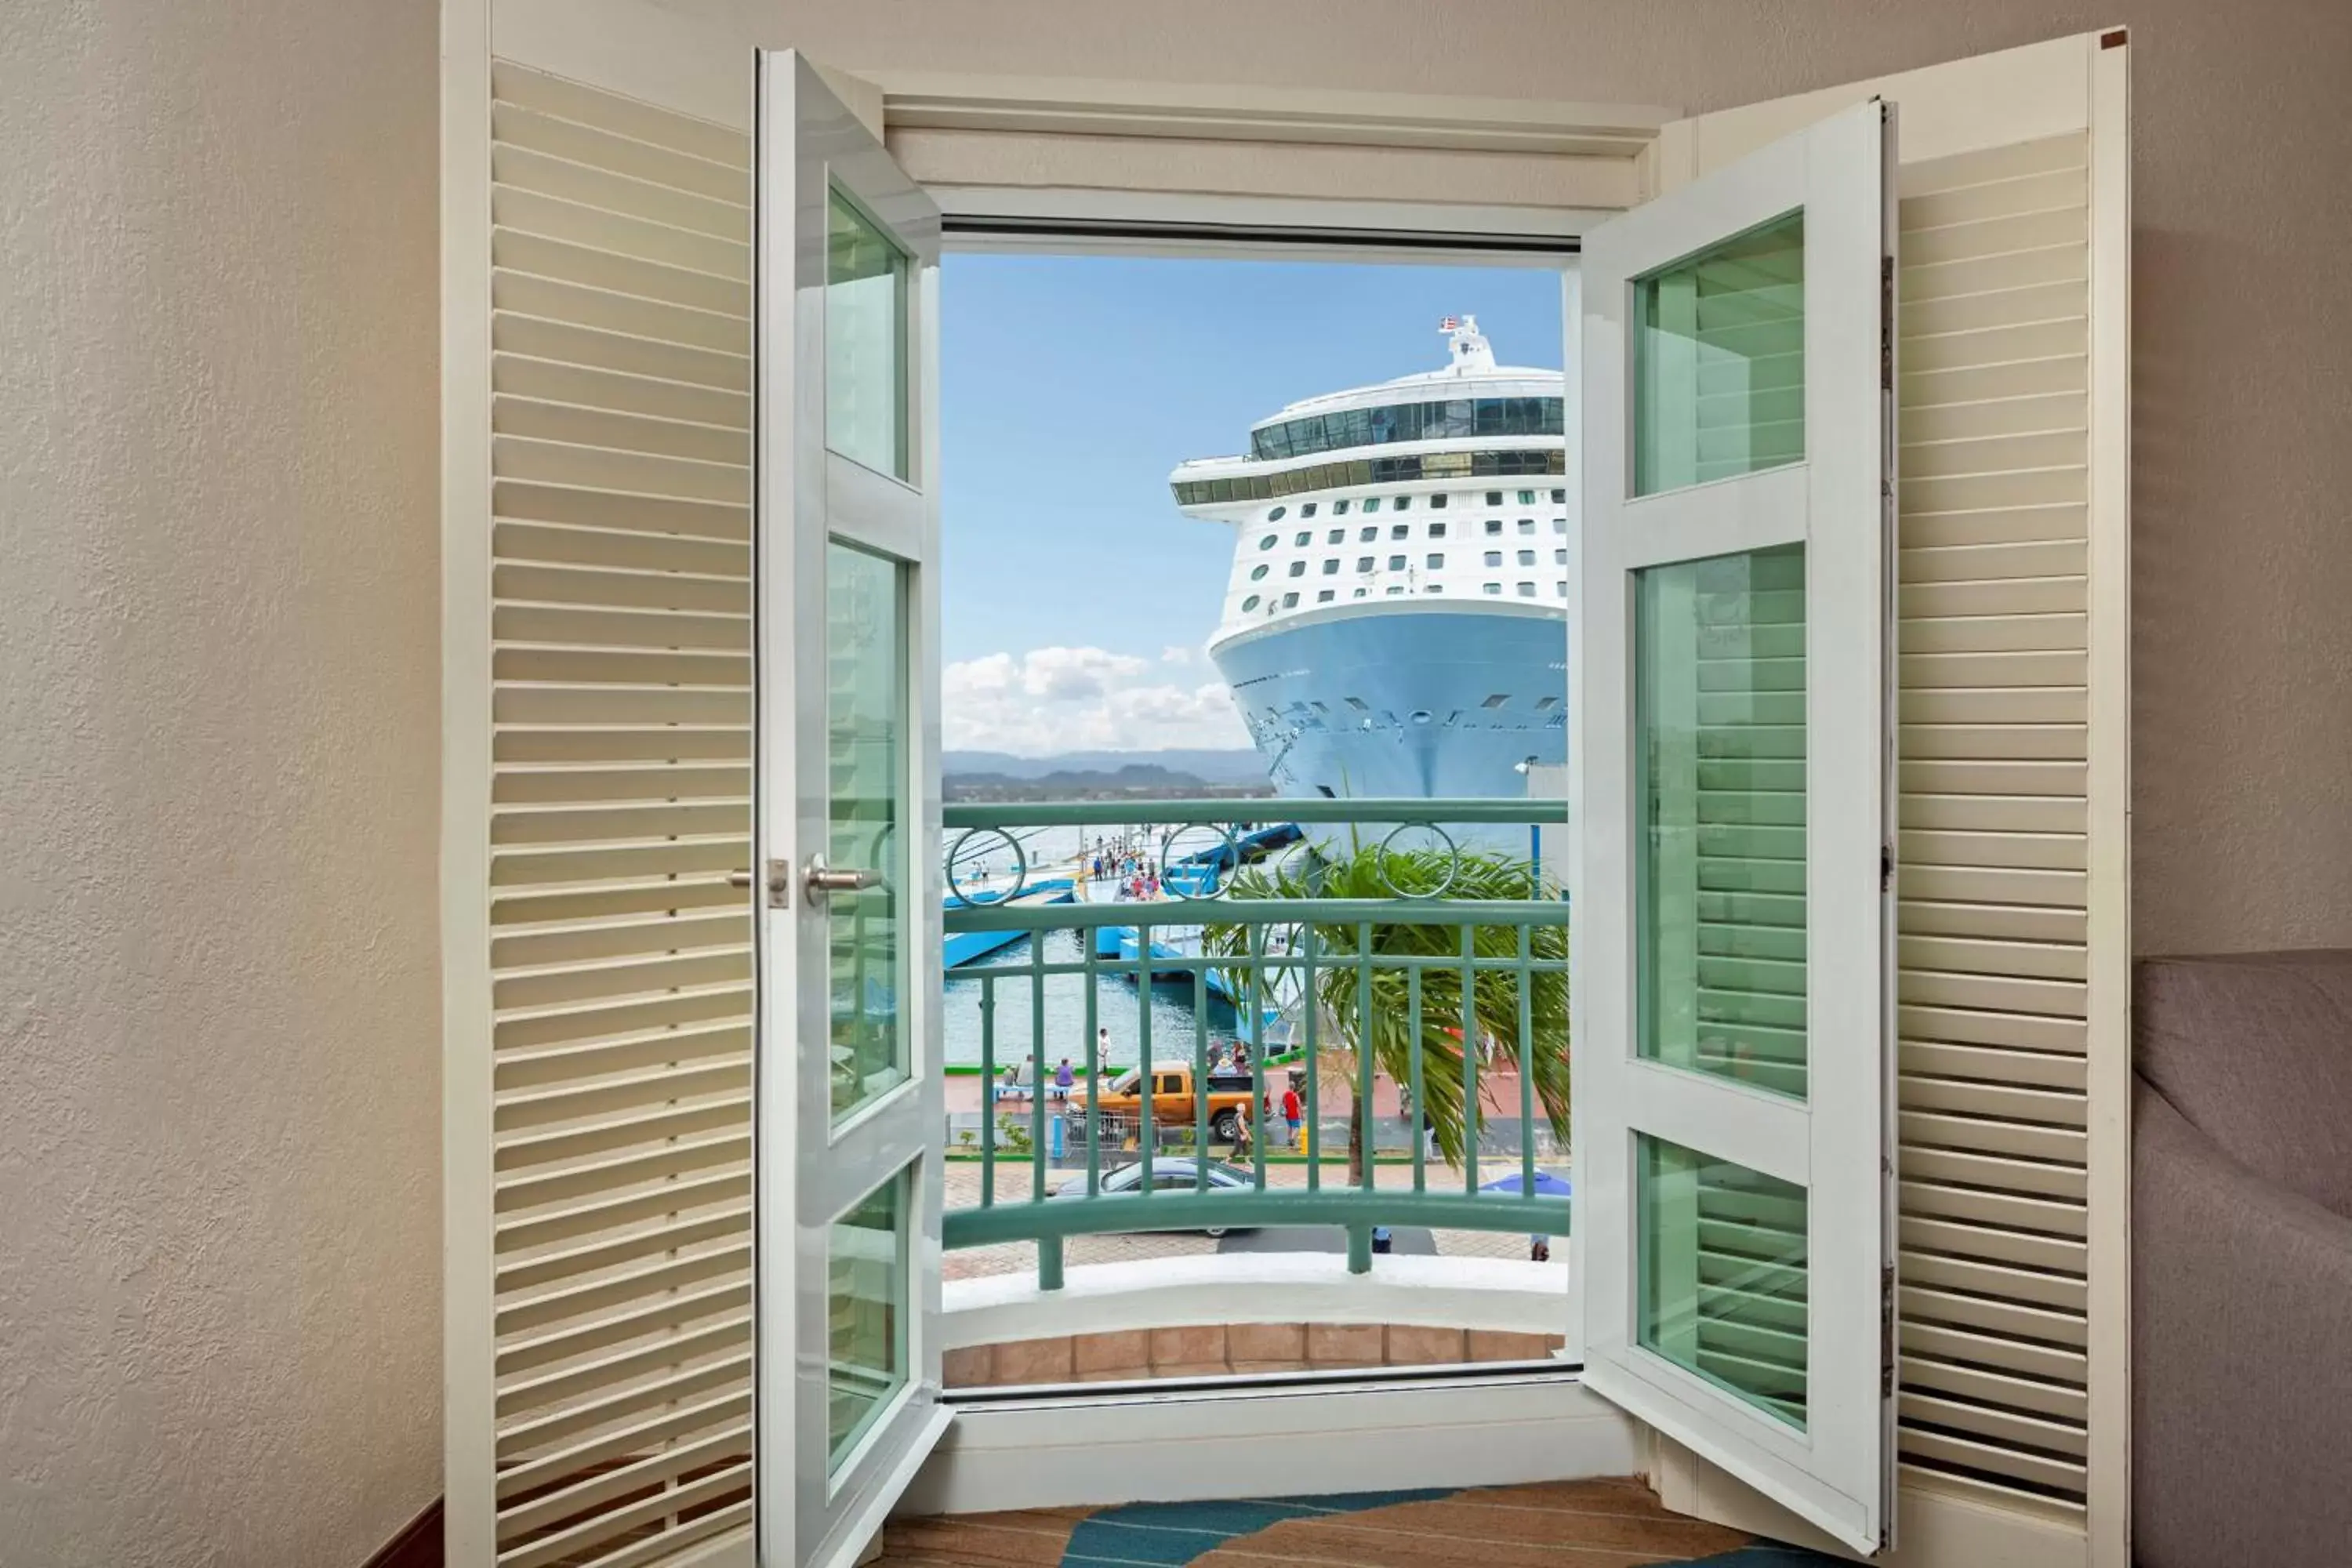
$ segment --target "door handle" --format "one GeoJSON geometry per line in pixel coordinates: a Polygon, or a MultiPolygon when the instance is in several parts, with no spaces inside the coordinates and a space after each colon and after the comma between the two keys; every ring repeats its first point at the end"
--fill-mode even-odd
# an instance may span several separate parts
{"type": "MultiPolygon", "coordinates": [[[[782,860],[769,860],[763,880],[771,908],[789,908],[790,878],[788,863],[782,860]]],[[[749,891],[754,885],[754,875],[747,870],[730,872],[728,879],[730,887],[749,891]]]]}
{"type": "Polygon", "coordinates": [[[808,894],[813,899],[831,892],[855,892],[880,886],[884,879],[881,870],[871,868],[829,868],[822,856],[813,856],[808,862],[804,880],[808,894]]]}

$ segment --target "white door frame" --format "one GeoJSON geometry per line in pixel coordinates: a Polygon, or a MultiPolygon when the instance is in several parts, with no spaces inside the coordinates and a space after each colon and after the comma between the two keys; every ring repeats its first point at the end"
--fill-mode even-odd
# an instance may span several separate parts
{"type": "Polygon", "coordinates": [[[1865,1551],[1883,1544],[1892,1489],[1892,459],[1891,296],[1882,296],[1883,258],[1892,254],[1892,108],[1874,101],[1852,108],[1615,221],[1587,246],[1584,363],[1587,442],[1571,726],[1579,939],[1573,946],[1580,1213],[1571,1237],[1572,1275],[1582,1299],[1586,1376],[1594,1388],[1865,1551]],[[1643,569],[1792,544],[1804,546],[1805,1095],[1801,1099],[1643,1057],[1637,1036],[1643,921],[1634,584],[1643,569]],[[1804,456],[1794,462],[1643,495],[1635,488],[1634,279],[1798,210],[1803,211],[1804,456]],[[1807,1192],[1807,1421],[1798,1431],[1643,1345],[1638,1330],[1636,1133],[1647,1133],[1807,1192]]]}
{"type": "Polygon", "coordinates": [[[755,1506],[762,1560],[776,1568],[852,1559],[950,1419],[938,1400],[943,1087],[940,1070],[939,721],[936,297],[938,212],[802,56],[784,51],[761,57],[754,320],[755,866],[761,867],[754,969],[760,979],[755,1057],[759,1430],[790,1437],[758,1443],[755,1506]],[[900,972],[887,980],[907,1077],[836,1118],[831,1092],[833,1012],[831,898],[816,881],[831,824],[829,665],[835,541],[892,561],[904,658],[896,854],[875,868],[895,889],[900,972]],[[829,211],[838,191],[905,251],[900,475],[882,472],[835,451],[829,438],[829,211]],[[900,1190],[901,1383],[837,1467],[831,1466],[827,1418],[829,1261],[834,1222],[874,1192],[912,1173],[900,1190]]]}

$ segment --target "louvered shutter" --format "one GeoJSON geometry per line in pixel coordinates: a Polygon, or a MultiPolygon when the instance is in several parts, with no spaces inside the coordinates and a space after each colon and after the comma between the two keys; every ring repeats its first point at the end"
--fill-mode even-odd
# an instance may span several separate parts
{"type": "Polygon", "coordinates": [[[499,61],[490,78],[490,750],[488,950],[495,1467],[490,1519],[452,1468],[451,1542],[493,1540],[501,1568],[627,1568],[719,1550],[750,1561],[752,1394],[751,900],[729,875],[750,867],[750,142],[741,132],[499,61]]]}

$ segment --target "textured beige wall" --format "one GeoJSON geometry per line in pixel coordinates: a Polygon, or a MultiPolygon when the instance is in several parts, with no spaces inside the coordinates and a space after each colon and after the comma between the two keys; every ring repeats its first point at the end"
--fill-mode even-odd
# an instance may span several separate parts
{"type": "Polygon", "coordinates": [[[838,65],[1671,103],[1706,110],[2115,24],[2133,28],[2136,237],[2136,929],[2143,952],[2352,942],[2352,293],[2341,285],[2352,243],[2352,121],[2342,95],[2352,72],[2352,6],[2340,0],[994,0],[983,5],[910,0],[659,0],[740,38],[793,43],[838,65]]]}
{"type": "Polygon", "coordinates": [[[181,5],[17,0],[0,5],[0,1563],[354,1568],[438,1490],[439,1392],[436,859],[436,9],[432,0],[181,5]]]}

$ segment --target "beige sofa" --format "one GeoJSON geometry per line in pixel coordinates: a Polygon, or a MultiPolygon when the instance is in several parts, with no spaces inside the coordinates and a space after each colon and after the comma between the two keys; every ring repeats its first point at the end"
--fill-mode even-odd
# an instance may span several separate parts
{"type": "Polygon", "coordinates": [[[2133,1237],[2134,1556],[2142,1568],[2335,1568],[2352,1563],[2352,950],[2147,960],[2137,970],[2133,1237]]]}

